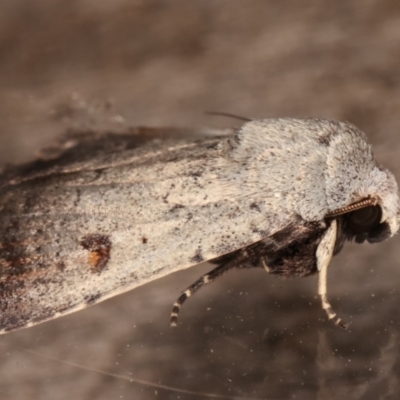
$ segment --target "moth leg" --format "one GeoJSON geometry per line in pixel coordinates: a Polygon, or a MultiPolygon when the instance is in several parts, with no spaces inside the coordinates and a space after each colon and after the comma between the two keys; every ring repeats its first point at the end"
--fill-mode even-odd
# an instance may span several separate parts
{"type": "Polygon", "coordinates": [[[208,273],[204,275],[196,281],[184,291],[174,304],[170,317],[170,326],[173,327],[177,326],[178,315],[180,310],[184,302],[201,288],[210,283],[214,281],[223,274],[229,270],[237,267],[240,262],[239,260],[233,260],[233,262],[231,261],[226,262],[220,265],[208,273]]]}
{"type": "Polygon", "coordinates": [[[264,257],[261,257],[261,262],[263,267],[267,273],[270,273],[270,269],[267,264],[264,257]]]}
{"type": "Polygon", "coordinates": [[[327,272],[329,264],[332,258],[337,236],[337,224],[336,220],[333,220],[330,226],[324,235],[319,245],[316,253],[317,261],[317,267],[319,271],[318,293],[320,296],[323,308],[327,314],[328,318],[336,325],[340,326],[342,328],[347,328],[348,325],[341,319],[337,315],[333,310],[327,298],[327,272]]]}

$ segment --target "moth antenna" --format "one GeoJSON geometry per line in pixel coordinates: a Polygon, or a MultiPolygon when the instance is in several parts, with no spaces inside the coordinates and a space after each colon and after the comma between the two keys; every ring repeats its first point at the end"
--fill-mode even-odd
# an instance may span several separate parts
{"type": "Polygon", "coordinates": [[[195,293],[201,288],[210,283],[214,281],[223,274],[229,270],[237,267],[237,263],[228,261],[228,262],[222,264],[203,276],[197,280],[184,291],[173,305],[173,308],[170,317],[170,327],[176,327],[177,325],[178,316],[180,309],[185,301],[195,293]]]}
{"type": "Polygon", "coordinates": [[[319,273],[318,289],[318,293],[320,296],[322,304],[322,307],[325,311],[327,315],[329,320],[333,322],[336,325],[344,329],[348,328],[348,324],[340,318],[337,315],[333,310],[331,305],[327,298],[327,272],[329,263],[325,263],[322,267],[319,273]]]}
{"type": "Polygon", "coordinates": [[[248,118],[229,113],[221,112],[207,111],[203,112],[208,115],[221,116],[232,118],[248,122],[253,121],[253,119],[248,118]]]}

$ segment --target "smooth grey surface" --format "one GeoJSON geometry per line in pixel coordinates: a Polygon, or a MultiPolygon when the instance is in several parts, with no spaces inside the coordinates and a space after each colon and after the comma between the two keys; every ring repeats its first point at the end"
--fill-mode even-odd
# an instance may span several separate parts
{"type": "MultiPolygon", "coordinates": [[[[26,160],[68,127],[122,130],[131,125],[169,126],[234,126],[237,121],[203,115],[204,110],[226,111],[249,117],[319,117],[350,121],[366,132],[374,147],[375,156],[400,178],[399,142],[400,112],[400,7],[397,1],[332,2],[244,1],[82,1],[78,2],[3,0],[0,5],[0,156],[2,162],[26,160]]],[[[219,398],[211,393],[230,399],[397,399],[400,393],[399,336],[399,237],[378,245],[347,245],[330,267],[328,287],[333,305],[341,317],[352,323],[349,332],[330,327],[316,297],[316,278],[282,281],[259,271],[234,271],[188,301],[180,314],[180,325],[176,331],[168,327],[169,311],[179,293],[210,267],[206,264],[175,274],[75,314],[0,338],[0,399],[46,399],[182,399],[219,398]]]]}

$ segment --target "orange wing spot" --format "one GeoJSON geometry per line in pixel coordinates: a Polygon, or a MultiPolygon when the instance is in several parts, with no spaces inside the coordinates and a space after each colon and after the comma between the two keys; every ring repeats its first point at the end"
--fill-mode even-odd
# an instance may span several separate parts
{"type": "Polygon", "coordinates": [[[100,273],[107,265],[110,258],[111,246],[111,242],[108,236],[99,234],[91,234],[91,235],[84,236],[80,242],[83,248],[89,251],[88,260],[89,265],[92,273],[100,273]]]}

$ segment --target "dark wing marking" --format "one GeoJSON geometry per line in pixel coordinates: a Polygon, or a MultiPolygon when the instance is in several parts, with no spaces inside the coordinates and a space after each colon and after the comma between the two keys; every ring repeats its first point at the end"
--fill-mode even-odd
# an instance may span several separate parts
{"type": "Polygon", "coordinates": [[[207,129],[163,128],[136,127],[128,130],[124,133],[101,132],[95,131],[70,131],[56,140],[53,144],[41,151],[37,160],[16,166],[6,166],[1,170],[0,179],[0,187],[10,183],[15,184],[27,180],[59,173],[83,170],[93,170],[97,168],[105,168],[110,164],[114,154],[142,147],[147,144],[152,143],[154,147],[168,141],[185,140],[194,140],[203,138],[222,137],[233,132],[229,129],[221,129],[217,130],[207,129]]]}

